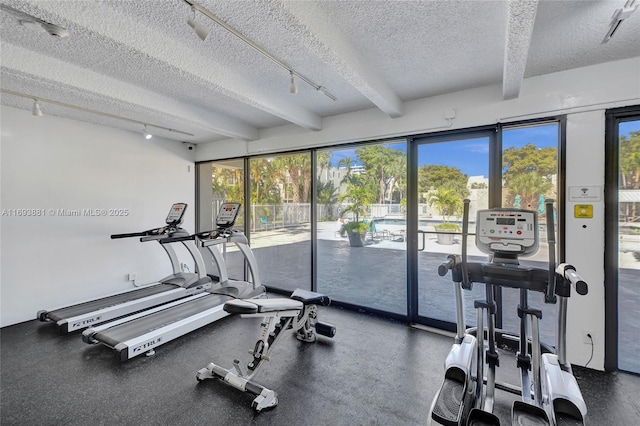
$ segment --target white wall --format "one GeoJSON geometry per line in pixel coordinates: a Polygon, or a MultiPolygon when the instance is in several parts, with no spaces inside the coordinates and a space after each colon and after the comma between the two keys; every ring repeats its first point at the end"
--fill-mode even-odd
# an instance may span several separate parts
{"type": "MultiPolygon", "coordinates": [[[[567,114],[567,186],[595,186],[602,188],[604,184],[604,111],[608,108],[640,104],[640,58],[633,58],[524,80],[519,98],[503,101],[501,95],[501,86],[489,86],[405,103],[405,113],[401,118],[390,119],[377,109],[373,109],[324,118],[322,131],[307,131],[294,126],[286,126],[261,132],[261,139],[247,143],[231,140],[197,145],[196,160],[203,161],[341,143],[446,130],[445,109],[456,108],[456,117],[450,129],[460,129],[500,122],[505,123],[532,118],[567,114]]],[[[582,342],[582,329],[589,330],[594,338],[594,357],[588,366],[598,369],[604,369],[604,200],[594,202],[594,219],[574,219],[573,207],[576,203],[567,202],[566,218],[567,262],[574,264],[591,287],[588,296],[572,298],[569,305],[568,332],[568,355],[571,362],[584,366],[591,354],[591,347],[582,342]]]]}
{"type": "Polygon", "coordinates": [[[171,273],[171,269],[163,249],[156,243],[140,243],[138,239],[110,240],[110,234],[140,231],[162,226],[172,202],[189,203],[184,228],[194,230],[195,207],[194,203],[195,181],[193,154],[177,142],[155,138],[146,141],[140,134],[50,116],[34,117],[27,111],[1,107],[1,191],[0,208],[4,213],[1,219],[0,308],[0,327],[34,319],[38,310],[55,308],[135,288],[126,279],[127,273],[137,273],[139,283],[151,282],[171,273]],[[52,214],[56,209],[128,209],[127,216],[67,217],[52,214]],[[43,216],[28,217],[12,216],[11,209],[43,209],[43,216]]]}

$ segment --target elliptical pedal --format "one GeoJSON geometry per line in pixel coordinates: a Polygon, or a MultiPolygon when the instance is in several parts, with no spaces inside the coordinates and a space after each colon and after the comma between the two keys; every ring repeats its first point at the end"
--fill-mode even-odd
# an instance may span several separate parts
{"type": "MultiPolygon", "coordinates": [[[[500,426],[500,421],[498,417],[491,413],[478,409],[472,409],[468,417],[467,426],[500,426]]],[[[520,423],[513,423],[516,425],[520,425],[520,423]]],[[[521,426],[528,426],[528,424],[524,424],[521,426]]]]}
{"type": "Polygon", "coordinates": [[[434,405],[432,415],[434,420],[436,420],[444,424],[460,424],[463,413],[464,404],[463,403],[465,391],[464,383],[449,378],[445,378],[437,399],[434,405]]]}
{"type": "Polygon", "coordinates": [[[561,413],[557,412],[555,413],[556,423],[557,426],[584,426],[583,420],[575,417],[570,414],[566,413],[561,413]]]}
{"type": "Polygon", "coordinates": [[[550,426],[551,424],[546,412],[543,409],[530,404],[525,403],[521,401],[515,401],[512,408],[512,424],[520,426],[550,426]]]}

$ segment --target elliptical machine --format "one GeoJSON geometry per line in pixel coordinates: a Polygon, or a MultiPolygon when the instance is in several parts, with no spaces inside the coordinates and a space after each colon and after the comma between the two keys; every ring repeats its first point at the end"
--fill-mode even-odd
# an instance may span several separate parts
{"type": "Polygon", "coordinates": [[[521,399],[513,403],[511,420],[513,425],[583,425],[587,411],[586,405],[566,357],[566,325],[567,303],[572,287],[581,295],[588,294],[587,284],[578,276],[573,266],[565,264],[555,265],[555,234],[553,222],[553,200],[545,201],[549,258],[549,270],[519,265],[518,257],[536,254],[539,245],[537,211],[499,208],[478,211],[476,223],[476,247],[491,256],[486,263],[467,263],[467,245],[469,214],[469,200],[464,200],[462,240],[462,255],[448,255],[448,261],[438,267],[439,276],[444,276],[451,269],[456,298],[457,326],[455,342],[445,362],[445,379],[431,405],[427,425],[500,425],[500,420],[493,413],[496,388],[521,395],[521,399]],[[497,307],[494,297],[495,287],[519,288],[520,298],[517,310],[520,321],[520,333],[518,339],[517,366],[520,371],[521,384],[520,388],[495,381],[495,373],[499,360],[496,344],[495,318],[497,307]],[[543,293],[545,302],[559,305],[556,351],[540,342],[538,324],[543,312],[528,305],[528,295],[530,291],[543,293]],[[486,299],[473,302],[477,313],[477,327],[465,329],[463,290],[471,290],[473,283],[485,283],[486,299]]]}

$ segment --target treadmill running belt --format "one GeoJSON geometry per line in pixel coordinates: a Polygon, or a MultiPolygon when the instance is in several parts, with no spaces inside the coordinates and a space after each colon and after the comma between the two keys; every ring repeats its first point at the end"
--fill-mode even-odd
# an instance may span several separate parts
{"type": "Polygon", "coordinates": [[[115,295],[87,302],[48,312],[47,315],[52,321],[58,321],[84,314],[109,307],[139,299],[179,288],[179,286],[172,284],[165,284],[158,284],[115,295]]]}
{"type": "Polygon", "coordinates": [[[118,325],[95,334],[93,338],[111,347],[162,327],[184,319],[209,309],[223,304],[232,298],[228,296],[210,294],[210,295],[188,302],[168,308],[140,318],[118,325]]]}

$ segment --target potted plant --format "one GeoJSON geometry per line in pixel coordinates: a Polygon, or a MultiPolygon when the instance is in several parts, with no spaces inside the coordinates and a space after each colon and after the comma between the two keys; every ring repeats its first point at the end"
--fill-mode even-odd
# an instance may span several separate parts
{"type": "Polygon", "coordinates": [[[462,205],[462,199],[451,189],[439,188],[429,196],[429,205],[434,205],[438,210],[443,219],[443,223],[433,226],[437,233],[438,244],[452,245],[454,241],[455,233],[460,233],[460,228],[457,224],[449,222],[449,217],[454,214],[458,214],[458,213],[462,205]]]}
{"type": "Polygon", "coordinates": [[[438,224],[433,227],[438,232],[437,237],[437,243],[445,245],[450,245],[454,243],[455,233],[460,233],[460,228],[457,224],[449,222],[443,222],[445,223],[438,224]]]}
{"type": "Polygon", "coordinates": [[[365,244],[366,232],[369,231],[369,225],[363,222],[359,221],[352,221],[345,223],[342,227],[342,233],[349,237],[350,246],[355,247],[363,247],[365,244]]]}
{"type": "Polygon", "coordinates": [[[370,203],[371,196],[371,192],[365,185],[358,185],[357,182],[347,183],[346,191],[340,196],[340,202],[349,199],[352,203],[340,212],[340,216],[343,217],[348,214],[353,214],[354,220],[348,222],[343,225],[341,230],[341,234],[347,234],[351,247],[363,247],[365,242],[366,232],[370,230],[370,226],[359,218],[366,216],[366,211],[370,203]]]}

